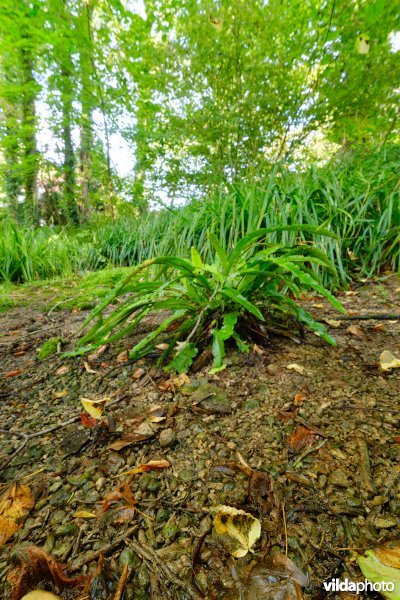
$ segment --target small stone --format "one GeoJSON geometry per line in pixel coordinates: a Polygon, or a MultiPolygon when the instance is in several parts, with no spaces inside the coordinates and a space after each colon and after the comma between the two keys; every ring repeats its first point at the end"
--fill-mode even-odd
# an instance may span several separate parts
{"type": "Polygon", "coordinates": [[[62,486],[63,485],[62,480],[57,480],[59,481],[55,481],[49,488],[49,492],[54,493],[59,490],[62,486]]]}
{"type": "Polygon", "coordinates": [[[160,446],[165,447],[171,446],[175,443],[176,439],[176,434],[174,430],[170,428],[169,428],[162,430],[159,437],[160,446]]]}
{"type": "Polygon", "coordinates": [[[267,364],[266,371],[271,375],[276,375],[279,371],[279,369],[277,365],[273,364],[269,364],[268,366],[267,364]]]}
{"type": "Polygon", "coordinates": [[[237,446],[235,442],[231,441],[230,440],[227,444],[227,448],[230,450],[235,450],[237,446]]]}

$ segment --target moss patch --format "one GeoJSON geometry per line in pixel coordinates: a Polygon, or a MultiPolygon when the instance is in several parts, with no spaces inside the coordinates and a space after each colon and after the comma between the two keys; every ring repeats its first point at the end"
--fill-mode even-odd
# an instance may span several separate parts
{"type": "Polygon", "coordinates": [[[51,338],[48,340],[40,347],[38,355],[39,360],[43,360],[50,356],[54,354],[58,351],[58,346],[62,341],[61,337],[57,337],[55,338],[51,338]]]}

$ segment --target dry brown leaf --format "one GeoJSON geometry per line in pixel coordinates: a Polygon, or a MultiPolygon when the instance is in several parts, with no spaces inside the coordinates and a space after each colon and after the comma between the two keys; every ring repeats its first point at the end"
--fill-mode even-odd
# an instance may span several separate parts
{"type": "Polygon", "coordinates": [[[253,350],[257,355],[262,356],[266,354],[264,350],[255,343],[254,343],[252,347],[253,350]]]}
{"type": "Polygon", "coordinates": [[[6,489],[0,497],[0,546],[4,545],[14,534],[17,530],[21,528],[30,511],[33,507],[35,503],[31,490],[28,486],[15,483],[6,489]]]}
{"type": "Polygon", "coordinates": [[[39,583],[50,582],[58,588],[82,588],[89,576],[78,576],[73,578],[69,578],[64,575],[62,566],[57,562],[55,558],[37,546],[31,545],[23,548],[13,556],[14,562],[13,568],[9,570],[7,580],[11,585],[11,600],[19,600],[27,593],[29,589],[36,587],[39,583]]]}
{"type": "Polygon", "coordinates": [[[9,372],[3,375],[2,378],[10,378],[18,375],[23,373],[25,371],[21,369],[17,369],[9,372]]]}
{"type": "Polygon", "coordinates": [[[307,398],[305,394],[299,393],[300,394],[296,394],[294,398],[294,404],[297,406],[302,405],[303,403],[307,398]]]}
{"type": "Polygon", "coordinates": [[[319,309],[324,309],[325,307],[323,303],[313,303],[312,306],[319,309]]]}
{"type": "Polygon", "coordinates": [[[129,356],[128,351],[124,350],[126,351],[122,351],[117,357],[117,362],[126,362],[129,360],[129,356]]]}
{"type": "Polygon", "coordinates": [[[359,295],[358,294],[358,292],[349,290],[345,291],[344,290],[344,295],[348,297],[353,296],[359,295]]]}
{"type": "Polygon", "coordinates": [[[307,446],[312,446],[316,438],[316,433],[313,431],[302,425],[297,425],[295,429],[292,432],[289,439],[289,448],[292,453],[298,453],[302,449],[307,446]]]}
{"type": "Polygon", "coordinates": [[[109,345],[105,344],[101,346],[96,350],[96,351],[88,355],[88,360],[90,361],[94,361],[98,359],[106,350],[109,347],[107,346],[109,345]]]}
{"type": "Polygon", "coordinates": [[[377,323],[371,328],[375,331],[385,331],[385,324],[383,323],[377,323]]]}
{"type": "Polygon", "coordinates": [[[159,460],[153,460],[132,469],[133,470],[125,471],[117,476],[126,475],[134,475],[155,470],[164,469],[170,467],[170,462],[164,459],[159,460]]]}
{"type": "Polygon", "coordinates": [[[190,380],[187,374],[183,373],[175,377],[172,377],[159,385],[159,389],[166,391],[173,391],[181,387],[186,384],[190,384],[190,380]]]}
{"type": "Polygon", "coordinates": [[[360,326],[356,325],[350,325],[350,326],[346,328],[345,333],[350,334],[348,335],[353,335],[360,338],[363,337],[364,333],[362,328],[360,326]]]}
{"type": "Polygon", "coordinates": [[[114,505],[122,500],[131,507],[133,507],[137,504],[137,500],[135,498],[131,489],[127,483],[122,483],[114,490],[105,496],[102,504],[101,511],[103,513],[107,511],[114,505]]]}
{"type": "Polygon", "coordinates": [[[131,377],[133,378],[131,379],[139,379],[145,374],[145,370],[142,368],[137,368],[133,373],[131,377]]]}
{"type": "Polygon", "coordinates": [[[109,445],[108,448],[115,451],[119,451],[126,447],[143,442],[153,436],[154,432],[152,431],[150,435],[143,435],[138,433],[126,434],[120,438],[109,445]]]}
{"type": "Polygon", "coordinates": [[[62,366],[56,370],[56,375],[60,376],[63,375],[67,374],[70,371],[70,367],[67,365],[63,365],[65,366],[62,366]]]}
{"type": "Polygon", "coordinates": [[[258,598],[273,600],[300,600],[304,597],[300,588],[308,586],[308,578],[288,557],[282,554],[276,554],[265,559],[253,567],[249,575],[246,587],[247,589],[246,600],[252,600],[258,598]]]}
{"type": "Polygon", "coordinates": [[[341,326],[342,322],[341,320],[331,319],[326,318],[325,320],[324,318],[325,323],[332,327],[337,328],[341,326]]]}

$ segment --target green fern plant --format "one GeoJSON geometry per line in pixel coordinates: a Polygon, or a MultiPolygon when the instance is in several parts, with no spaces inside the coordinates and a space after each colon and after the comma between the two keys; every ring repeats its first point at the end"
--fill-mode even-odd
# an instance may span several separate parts
{"type": "Polygon", "coordinates": [[[195,248],[191,248],[191,260],[168,256],[147,260],[133,270],[91,314],[83,326],[95,322],[81,340],[81,344],[76,353],[81,353],[106,342],[113,342],[131,333],[151,311],[169,311],[162,322],[132,348],[129,355],[133,361],[147,355],[163,342],[163,350],[158,363],[165,365],[165,371],[182,373],[188,370],[197,355],[206,349],[212,348],[213,363],[212,372],[223,369],[227,342],[233,341],[240,351],[249,351],[248,341],[268,336],[269,332],[277,332],[292,337],[293,320],[300,326],[305,325],[330,344],[336,344],[322,324],[314,320],[310,314],[298,305],[295,299],[302,293],[312,290],[322,295],[340,312],[344,312],[342,305],[319,281],[310,267],[328,269],[335,276],[335,267],[324,253],[311,244],[286,245],[268,242],[268,234],[292,230],[332,237],[332,233],[320,227],[301,225],[284,226],[258,229],[241,238],[230,252],[226,252],[212,233],[209,237],[214,249],[214,262],[205,265],[200,254],[195,248]],[[143,274],[156,265],[163,268],[163,277],[155,281],[143,279],[143,274]],[[104,310],[119,298],[119,304],[110,315],[104,316],[104,310]]]}

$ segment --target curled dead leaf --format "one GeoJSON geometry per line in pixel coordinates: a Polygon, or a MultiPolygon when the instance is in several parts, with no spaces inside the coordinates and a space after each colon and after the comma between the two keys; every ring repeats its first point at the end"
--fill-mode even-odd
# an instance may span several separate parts
{"type": "Polygon", "coordinates": [[[302,425],[297,425],[290,435],[289,440],[289,450],[293,453],[298,453],[302,449],[307,446],[312,446],[316,438],[316,433],[313,431],[302,425]]]}
{"type": "Polygon", "coordinates": [[[133,378],[131,379],[139,379],[145,374],[145,370],[142,368],[137,368],[133,373],[131,377],[133,378]]]}
{"type": "Polygon", "coordinates": [[[56,375],[60,376],[63,375],[67,374],[69,372],[70,368],[68,365],[64,365],[62,366],[56,370],[56,375]]]}
{"type": "Polygon", "coordinates": [[[122,351],[117,357],[117,362],[127,362],[129,358],[129,356],[128,351],[124,350],[126,351],[122,351]]]}
{"type": "Polygon", "coordinates": [[[272,557],[265,559],[253,567],[249,575],[246,586],[247,590],[246,599],[251,600],[258,598],[274,600],[301,600],[302,596],[301,588],[308,586],[308,580],[306,575],[286,556],[282,554],[277,554],[272,557]]]}
{"type": "Polygon", "coordinates": [[[172,377],[166,381],[161,383],[158,388],[163,391],[173,391],[181,387],[186,384],[190,384],[190,380],[186,373],[183,373],[175,377],[172,377]]]}
{"type": "Polygon", "coordinates": [[[85,361],[84,363],[84,367],[86,371],[86,372],[96,374],[94,373],[98,373],[98,371],[90,367],[89,363],[85,361]]]}
{"type": "Polygon", "coordinates": [[[14,534],[17,530],[21,528],[30,511],[36,503],[30,488],[28,486],[15,483],[6,489],[0,497],[0,546],[6,543],[14,534]]]}
{"type": "Polygon", "coordinates": [[[362,328],[360,326],[356,325],[352,325],[348,327],[347,327],[345,331],[346,334],[355,336],[360,338],[363,337],[364,333],[362,328]]]}
{"type": "Polygon", "coordinates": [[[132,469],[133,470],[125,471],[117,476],[126,475],[134,475],[150,471],[164,469],[170,467],[170,462],[164,459],[159,460],[153,460],[132,469]]]}
{"type": "Polygon", "coordinates": [[[82,588],[88,579],[88,576],[79,576],[72,578],[66,577],[63,572],[63,567],[57,562],[55,558],[40,548],[34,545],[22,547],[14,551],[12,557],[14,567],[8,571],[7,581],[11,584],[11,600],[19,600],[28,592],[30,588],[35,587],[40,583],[47,582],[54,584],[58,589],[69,588],[82,588]]]}

